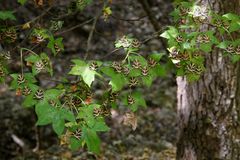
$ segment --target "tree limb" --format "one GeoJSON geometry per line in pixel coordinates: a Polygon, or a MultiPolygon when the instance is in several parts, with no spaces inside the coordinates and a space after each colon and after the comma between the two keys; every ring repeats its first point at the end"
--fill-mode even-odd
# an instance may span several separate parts
{"type": "MultiPolygon", "coordinates": [[[[163,30],[163,29],[160,25],[158,21],[155,17],[151,10],[151,9],[147,0],[138,0],[138,2],[139,2],[146,13],[149,19],[149,20],[153,26],[156,32],[159,32],[163,30]]],[[[166,43],[163,39],[159,38],[160,41],[162,45],[165,49],[167,48],[167,44],[166,43]]]]}

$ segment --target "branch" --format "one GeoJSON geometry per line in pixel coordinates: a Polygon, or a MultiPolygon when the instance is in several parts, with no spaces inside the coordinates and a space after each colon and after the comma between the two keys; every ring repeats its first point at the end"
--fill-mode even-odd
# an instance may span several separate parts
{"type": "Polygon", "coordinates": [[[148,16],[144,15],[144,16],[134,19],[126,19],[117,17],[113,15],[110,16],[117,20],[126,21],[140,21],[146,17],[148,16]]]}
{"type": "MultiPolygon", "coordinates": [[[[138,0],[138,1],[142,6],[142,7],[146,13],[149,19],[149,20],[153,26],[156,32],[159,32],[163,30],[163,29],[158,22],[158,21],[155,17],[151,10],[151,9],[147,0],[138,0]]],[[[167,48],[167,44],[166,43],[163,39],[159,38],[159,39],[162,44],[162,45],[165,49],[167,48]]]]}
{"type": "Polygon", "coordinates": [[[69,32],[83,26],[84,25],[91,22],[91,20],[92,22],[94,18],[92,18],[88,20],[83,22],[83,23],[77,25],[65,30],[64,31],[55,33],[56,36],[63,34],[67,32],[69,32]]]}
{"type": "Polygon", "coordinates": [[[101,60],[107,57],[120,50],[122,48],[118,48],[116,49],[115,49],[109,53],[101,57],[100,60],[101,60]]]}
{"type": "Polygon", "coordinates": [[[91,47],[91,42],[95,28],[96,28],[96,24],[98,20],[101,15],[102,11],[102,9],[101,9],[94,19],[94,21],[90,32],[88,38],[87,42],[87,46],[86,53],[84,57],[84,60],[86,60],[89,55],[89,51],[91,47]]]}
{"type": "Polygon", "coordinates": [[[38,16],[23,24],[16,25],[15,27],[20,27],[27,23],[33,23],[47,14],[53,7],[54,6],[51,6],[49,7],[45,10],[38,16]]]}

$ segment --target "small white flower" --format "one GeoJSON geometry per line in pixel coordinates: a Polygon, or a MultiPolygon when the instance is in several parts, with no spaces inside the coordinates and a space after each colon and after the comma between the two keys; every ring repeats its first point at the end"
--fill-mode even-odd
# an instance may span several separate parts
{"type": "Polygon", "coordinates": [[[200,6],[202,7],[195,5],[193,8],[192,13],[193,17],[203,19],[203,20],[208,18],[208,8],[205,6],[200,6]]]}
{"type": "Polygon", "coordinates": [[[129,48],[131,44],[131,41],[128,37],[124,36],[122,38],[118,40],[115,44],[115,47],[118,48],[122,47],[125,48],[129,48]]]}

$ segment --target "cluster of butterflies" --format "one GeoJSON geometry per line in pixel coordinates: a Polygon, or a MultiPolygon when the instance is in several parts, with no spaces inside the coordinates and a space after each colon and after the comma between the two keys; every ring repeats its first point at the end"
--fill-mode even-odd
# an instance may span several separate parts
{"type": "MultiPolygon", "coordinates": [[[[21,96],[22,95],[27,96],[31,94],[32,92],[32,91],[28,86],[24,86],[23,89],[19,88],[17,89],[16,94],[17,96],[21,96]]],[[[38,100],[42,100],[44,97],[44,91],[41,89],[39,89],[35,92],[34,97],[34,98],[38,100]]],[[[17,78],[17,82],[19,86],[20,85],[26,82],[26,81],[25,77],[21,74],[19,74],[17,78]]]]}
{"type": "Polygon", "coordinates": [[[231,44],[229,44],[226,49],[227,52],[230,53],[235,53],[239,55],[240,53],[240,45],[239,45],[236,47],[235,47],[231,44]]]}
{"type": "MultiPolygon", "coordinates": [[[[148,66],[142,66],[140,62],[136,59],[131,63],[131,67],[126,66],[128,65],[124,65],[123,67],[122,63],[118,62],[113,62],[111,66],[112,66],[114,70],[118,73],[122,73],[127,76],[128,75],[129,75],[131,68],[132,66],[132,68],[136,69],[140,69],[143,76],[147,76],[149,72],[149,68],[150,68],[154,67],[157,63],[154,59],[150,58],[149,58],[148,62],[148,66]]],[[[129,82],[130,82],[129,85],[131,87],[136,86],[138,84],[138,80],[134,77],[130,77],[129,82]]]]}
{"type": "Polygon", "coordinates": [[[6,28],[6,29],[1,31],[0,34],[0,42],[2,41],[6,42],[11,43],[15,42],[17,38],[17,33],[15,28],[11,27],[10,28],[6,28]]]}
{"type": "Polygon", "coordinates": [[[11,57],[11,56],[9,51],[2,50],[0,53],[0,78],[4,78],[6,76],[7,70],[5,63],[12,58],[11,57]]]}

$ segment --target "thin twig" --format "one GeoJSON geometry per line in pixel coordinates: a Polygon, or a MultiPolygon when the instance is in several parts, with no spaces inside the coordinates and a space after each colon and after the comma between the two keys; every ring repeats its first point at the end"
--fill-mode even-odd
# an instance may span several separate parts
{"type": "Polygon", "coordinates": [[[23,54],[22,53],[23,49],[20,49],[20,53],[21,65],[21,74],[23,77],[23,54]]]}
{"type": "MultiPolygon", "coordinates": [[[[50,9],[52,9],[53,6],[48,7],[44,12],[43,11],[41,15],[40,13],[40,15],[25,23],[26,24],[27,23],[32,23],[39,19],[48,13],[50,9]]],[[[14,27],[19,27],[25,25],[23,24],[21,24],[14,27]]]]}
{"type": "MultiPolygon", "coordinates": [[[[158,21],[152,12],[148,2],[147,0],[138,0],[138,1],[142,6],[142,7],[146,13],[149,19],[149,20],[153,26],[155,30],[155,31],[159,32],[159,31],[163,30],[158,21]]],[[[159,39],[162,44],[162,45],[165,49],[167,48],[167,44],[166,43],[163,39],[159,38],[159,39]]]]}
{"type": "Polygon", "coordinates": [[[84,60],[86,60],[89,55],[89,51],[91,47],[91,42],[93,35],[96,25],[97,21],[99,18],[101,14],[102,10],[97,14],[97,15],[94,20],[91,30],[89,34],[87,42],[87,46],[86,53],[84,57],[84,60]]]}
{"type": "Polygon", "coordinates": [[[79,82],[67,82],[59,80],[51,79],[43,77],[44,78],[40,78],[47,81],[60,83],[65,84],[75,84],[79,82]]]}
{"type": "Polygon", "coordinates": [[[52,6],[49,7],[41,14],[30,21],[29,20],[30,23],[34,22],[42,17],[47,14],[48,11],[54,7],[52,6]]]}
{"type": "Polygon", "coordinates": [[[118,48],[116,49],[115,49],[109,53],[101,57],[100,59],[106,58],[107,57],[120,50],[122,48],[118,48]]]}
{"type": "Polygon", "coordinates": [[[110,16],[113,17],[115,19],[123,21],[140,21],[148,16],[144,15],[144,16],[134,19],[126,19],[117,17],[113,15],[110,16]]]}
{"type": "Polygon", "coordinates": [[[37,54],[33,51],[27,48],[21,48],[21,51],[25,50],[32,53],[32,54],[39,55],[37,54]]]}
{"type": "Polygon", "coordinates": [[[151,40],[155,38],[158,38],[159,36],[159,32],[162,32],[160,31],[158,32],[152,33],[154,34],[150,37],[145,39],[146,40],[141,41],[141,44],[144,44],[151,40]]]}
{"type": "MultiPolygon", "coordinates": [[[[41,145],[41,142],[40,129],[38,126],[34,126],[34,129],[36,141],[35,147],[31,150],[34,152],[38,152],[41,145]]],[[[37,121],[37,117],[35,113],[34,116],[34,120],[37,121]]]]}
{"type": "Polygon", "coordinates": [[[80,24],[74,26],[61,32],[57,32],[53,35],[57,36],[71,31],[83,26],[84,25],[88,23],[89,23],[94,20],[94,18],[90,18],[92,19],[87,20],[80,24]]]}
{"type": "Polygon", "coordinates": [[[74,11],[76,12],[72,12],[65,14],[63,14],[57,17],[53,17],[52,19],[58,21],[56,20],[61,20],[70,16],[76,15],[79,11],[74,11]]]}
{"type": "Polygon", "coordinates": [[[29,31],[28,32],[24,40],[23,40],[16,46],[9,51],[12,52],[16,49],[21,47],[20,46],[26,42],[31,34],[33,29],[29,29],[31,30],[29,31]]]}

